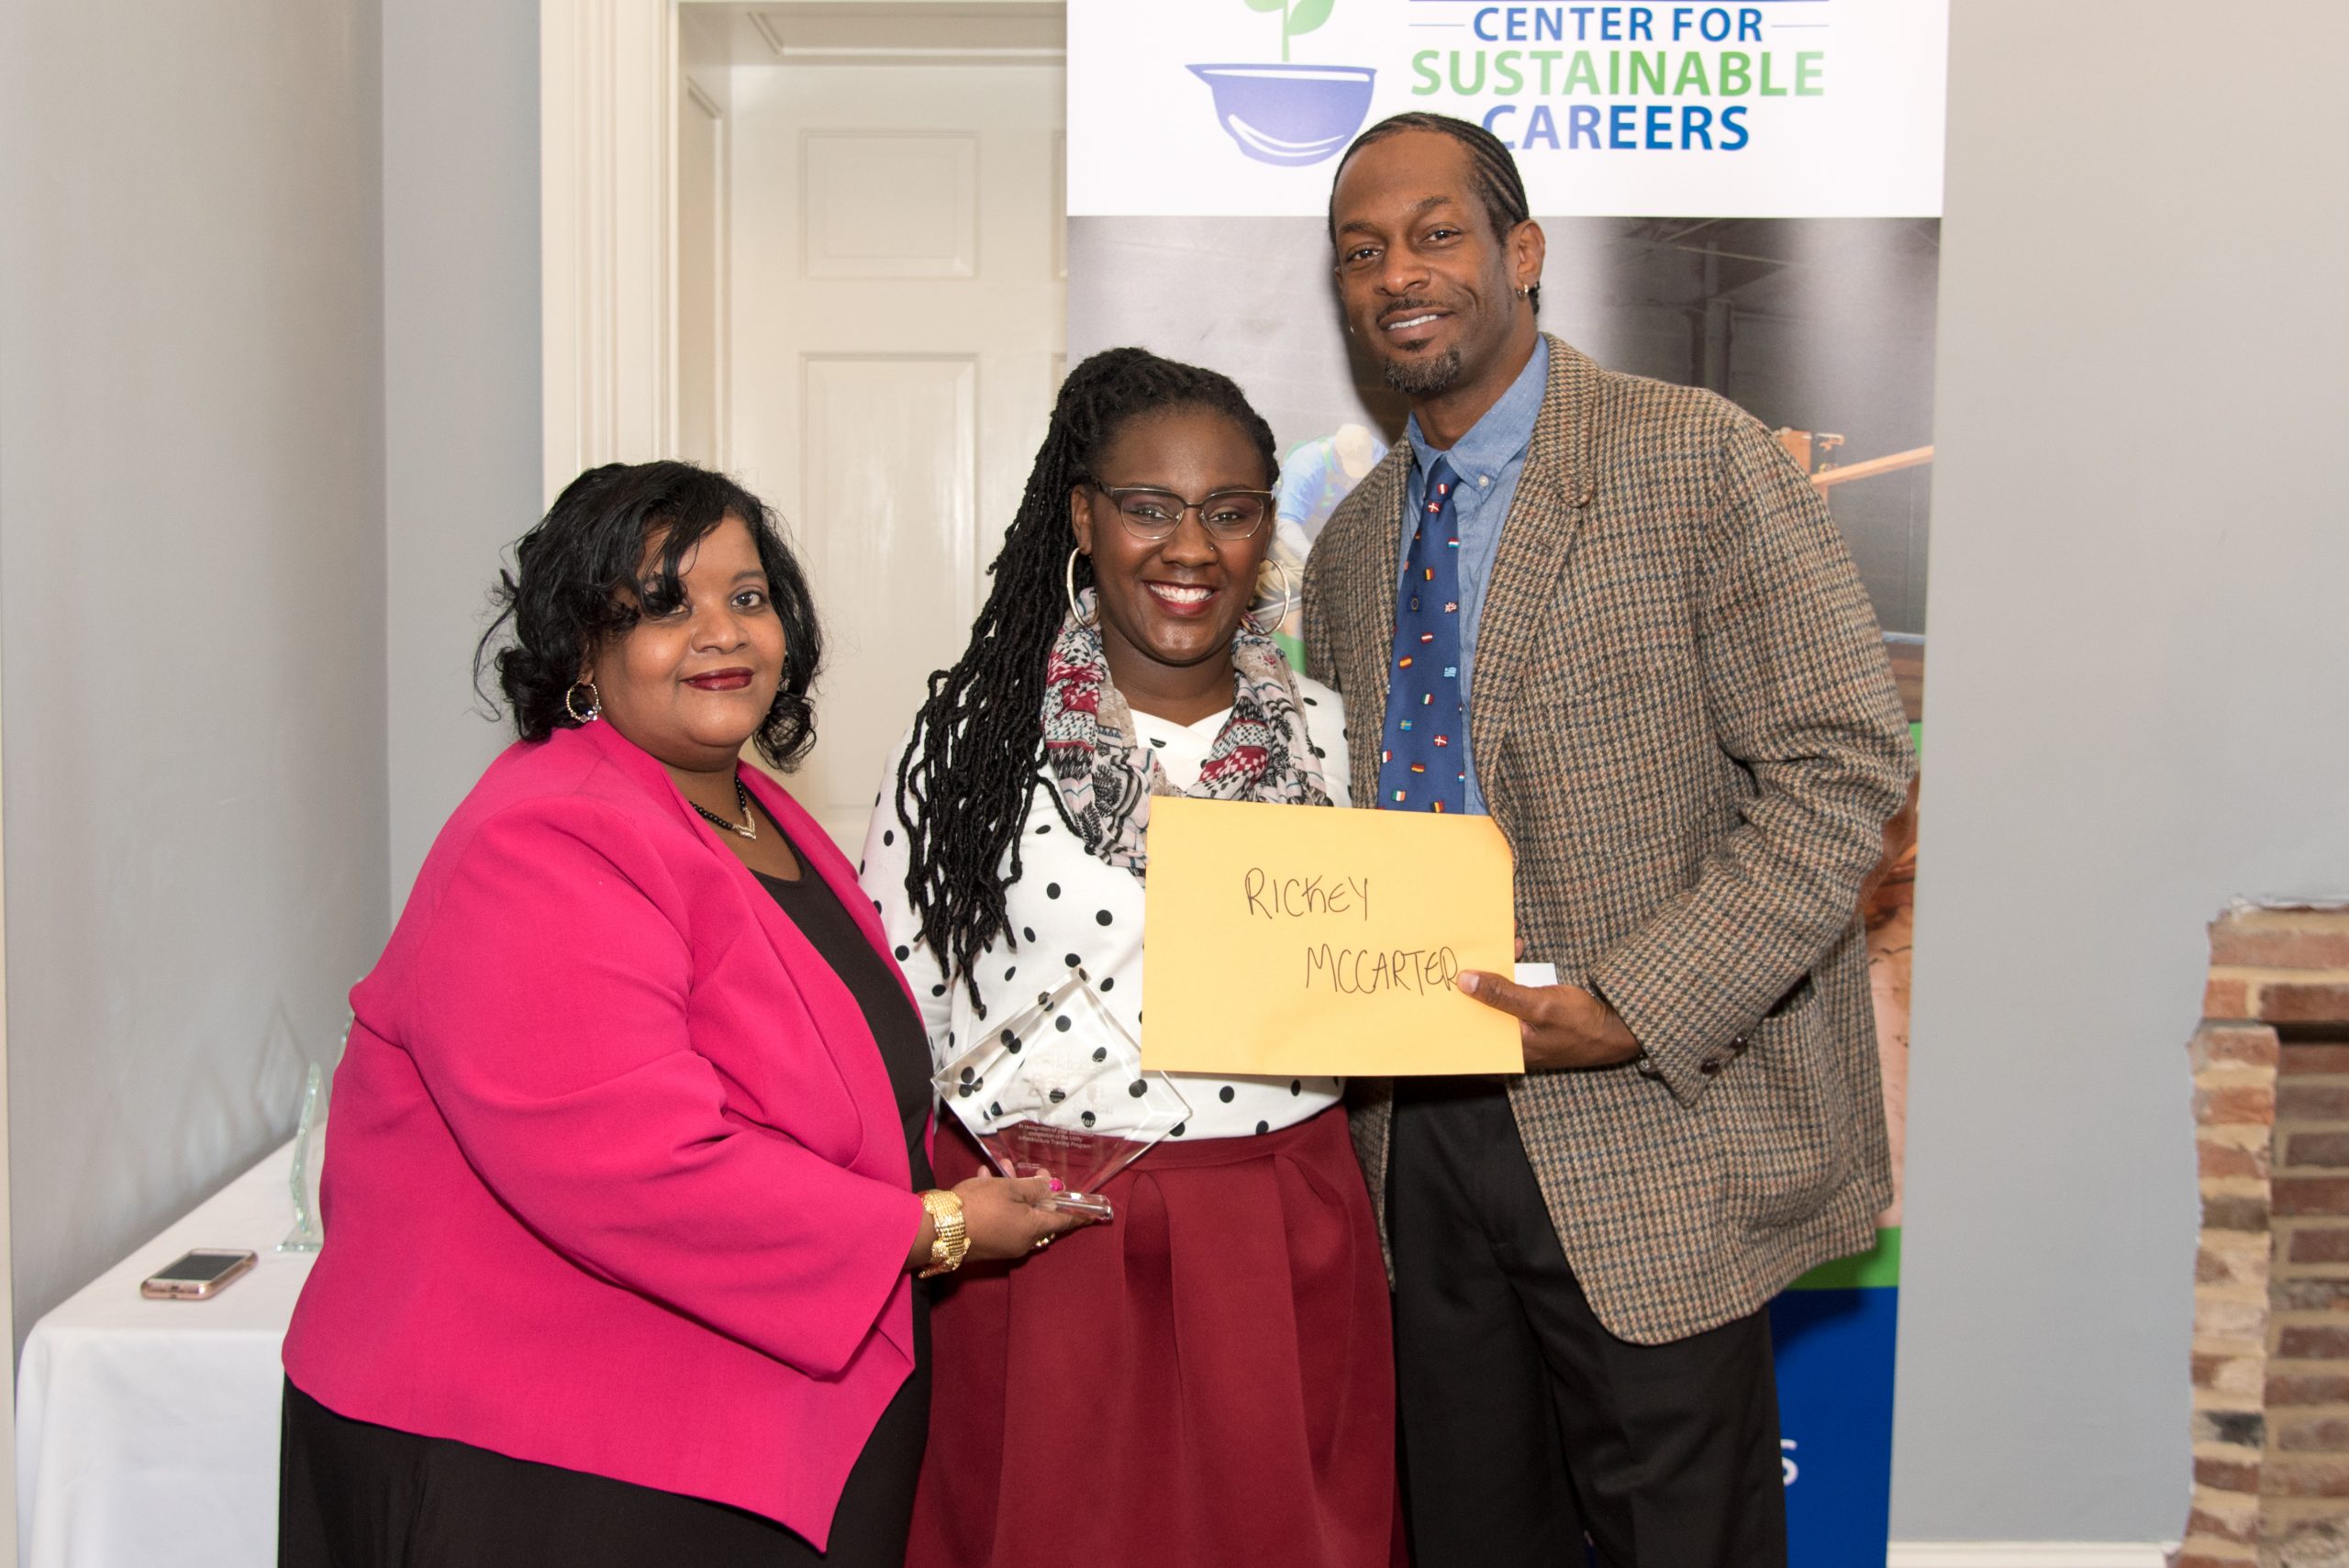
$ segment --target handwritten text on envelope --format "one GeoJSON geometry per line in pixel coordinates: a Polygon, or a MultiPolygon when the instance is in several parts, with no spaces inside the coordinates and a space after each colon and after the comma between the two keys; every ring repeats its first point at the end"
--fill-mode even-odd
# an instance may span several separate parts
{"type": "Polygon", "coordinates": [[[1308,807],[1163,797],[1152,800],[1148,835],[1142,1058],[1149,1069],[1241,1074],[1366,1076],[1519,1073],[1524,1064],[1517,1020],[1460,994],[1453,982],[1464,969],[1511,973],[1513,938],[1510,851],[1487,817],[1308,807]]]}

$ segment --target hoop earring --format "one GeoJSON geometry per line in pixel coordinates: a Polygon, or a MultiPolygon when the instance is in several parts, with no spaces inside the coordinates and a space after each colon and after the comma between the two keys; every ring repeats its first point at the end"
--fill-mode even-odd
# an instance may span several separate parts
{"type": "Polygon", "coordinates": [[[574,722],[582,726],[596,721],[601,716],[600,694],[593,682],[582,679],[566,689],[563,704],[566,712],[574,722]],[[588,711],[581,712],[576,703],[576,693],[583,686],[589,692],[588,711]]]}
{"type": "Polygon", "coordinates": [[[1074,574],[1076,562],[1084,553],[1081,550],[1073,549],[1066,563],[1064,573],[1065,593],[1071,614],[1080,627],[1090,627],[1098,617],[1086,617],[1078,603],[1074,574]]]}
{"type": "Polygon", "coordinates": [[[1281,575],[1280,606],[1277,614],[1271,617],[1268,624],[1259,619],[1252,606],[1243,618],[1261,635],[1267,633],[1286,621],[1292,606],[1292,596],[1290,580],[1284,562],[1277,556],[1268,557],[1268,563],[1281,575]]]}

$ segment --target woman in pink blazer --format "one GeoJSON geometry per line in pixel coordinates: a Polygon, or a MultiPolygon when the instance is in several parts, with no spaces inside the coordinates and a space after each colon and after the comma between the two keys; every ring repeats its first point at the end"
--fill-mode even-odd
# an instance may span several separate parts
{"type": "Polygon", "coordinates": [[[900,1563],[928,1417],[926,1311],[914,1280],[976,1257],[1017,1259],[1065,1228],[1040,1180],[930,1188],[929,1052],[917,1012],[849,865],[791,796],[737,758],[748,740],[780,765],[807,746],[819,639],[805,581],[761,503],[723,477],[676,462],[588,472],[522,541],[499,595],[513,633],[495,667],[521,739],[495,762],[440,834],[379,965],[352,993],[356,1021],[334,1089],[324,1182],[327,1238],[287,1334],[280,1562],[356,1568],[404,1565],[900,1563]]]}

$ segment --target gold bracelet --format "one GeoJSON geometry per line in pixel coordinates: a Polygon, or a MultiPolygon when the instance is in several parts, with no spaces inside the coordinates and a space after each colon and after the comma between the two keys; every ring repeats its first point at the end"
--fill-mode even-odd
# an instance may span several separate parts
{"type": "Polygon", "coordinates": [[[919,1197],[934,1229],[928,1266],[917,1276],[923,1279],[952,1272],[963,1263],[970,1244],[963,1203],[958,1195],[951,1191],[934,1189],[923,1192],[919,1197]]]}

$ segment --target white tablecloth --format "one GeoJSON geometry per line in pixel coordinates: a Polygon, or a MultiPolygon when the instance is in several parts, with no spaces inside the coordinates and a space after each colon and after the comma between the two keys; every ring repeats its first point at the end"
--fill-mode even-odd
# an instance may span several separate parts
{"type": "Polygon", "coordinates": [[[274,1563],[282,1340],[312,1257],[273,1251],[292,1224],[289,1142],[40,1320],[28,1338],[20,1369],[17,1405],[20,1568],[266,1568],[274,1563]],[[251,1249],[259,1265],[210,1301],[155,1301],[140,1297],[139,1282],[184,1251],[197,1247],[251,1249]]]}

